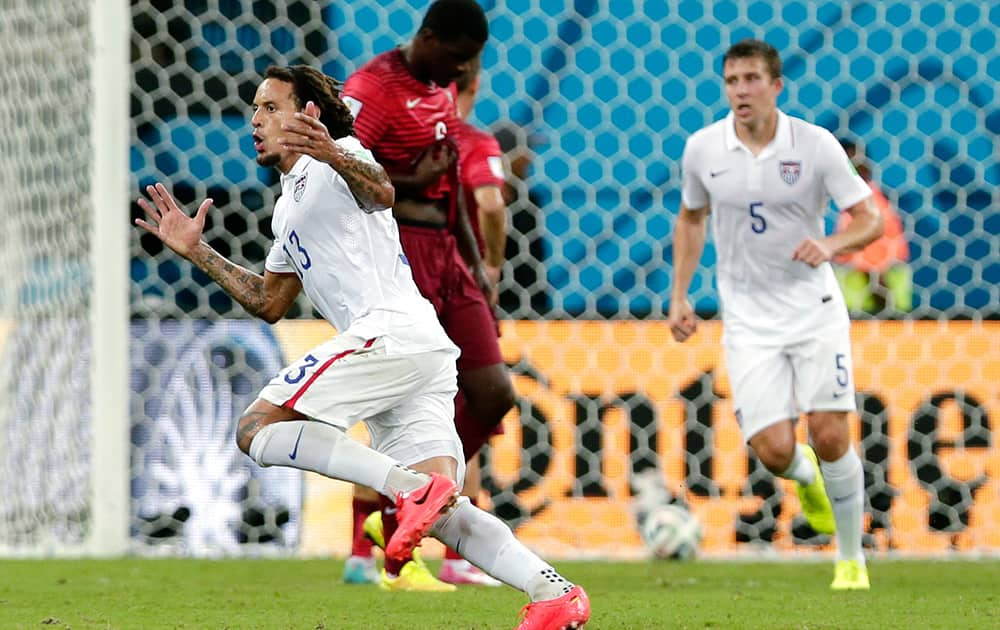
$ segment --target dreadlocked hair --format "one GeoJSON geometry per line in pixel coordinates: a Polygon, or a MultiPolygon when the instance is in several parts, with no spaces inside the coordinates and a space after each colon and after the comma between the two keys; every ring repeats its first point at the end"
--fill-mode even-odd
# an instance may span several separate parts
{"type": "Polygon", "coordinates": [[[315,102],[320,111],[319,120],[325,125],[331,137],[337,139],[354,134],[353,117],[345,103],[341,100],[340,95],[343,83],[309,66],[303,65],[285,67],[271,66],[265,72],[265,78],[272,78],[292,84],[297,107],[302,110],[309,101],[315,102]]]}

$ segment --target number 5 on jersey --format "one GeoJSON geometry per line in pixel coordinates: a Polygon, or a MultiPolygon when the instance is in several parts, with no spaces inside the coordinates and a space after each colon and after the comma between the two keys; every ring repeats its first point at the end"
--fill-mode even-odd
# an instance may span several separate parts
{"type": "Polygon", "coordinates": [[[760,213],[763,206],[763,202],[751,202],[749,206],[749,214],[751,218],[751,228],[754,233],[761,234],[765,232],[767,228],[766,218],[760,213]]]}

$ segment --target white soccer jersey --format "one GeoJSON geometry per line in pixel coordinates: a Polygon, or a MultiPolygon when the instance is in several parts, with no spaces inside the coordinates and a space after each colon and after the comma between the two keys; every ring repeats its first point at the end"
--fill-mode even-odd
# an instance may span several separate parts
{"type": "MultiPolygon", "coordinates": [[[[441,327],[431,304],[417,291],[408,262],[401,248],[396,223],[390,211],[372,212],[360,207],[344,179],[328,165],[303,154],[288,173],[281,176],[282,193],[275,206],[271,223],[275,239],[265,263],[266,270],[276,273],[294,273],[298,275],[305,291],[315,307],[338,331],[364,338],[385,337],[387,351],[394,354],[456,349],[441,327]]],[[[371,153],[353,136],[335,141],[355,156],[374,163],[371,153]]]]}
{"type": "Polygon", "coordinates": [[[872,195],[869,186],[855,172],[844,150],[829,131],[778,111],[776,139],[755,157],[736,135],[733,114],[694,133],[686,143],[682,161],[682,195],[685,206],[691,209],[710,207],[717,257],[718,284],[722,303],[725,336],[733,340],[773,343],[794,342],[814,335],[817,330],[848,325],[848,314],[830,263],[813,268],[800,261],[792,261],[792,252],[806,238],[824,237],[824,218],[831,198],[839,208],[849,207],[872,195]]]}

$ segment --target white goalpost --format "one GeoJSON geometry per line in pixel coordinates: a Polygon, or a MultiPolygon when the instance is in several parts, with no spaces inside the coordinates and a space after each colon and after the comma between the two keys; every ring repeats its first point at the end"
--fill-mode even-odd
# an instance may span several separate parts
{"type": "Polygon", "coordinates": [[[92,555],[118,555],[126,552],[129,533],[129,480],[128,327],[128,196],[129,96],[130,74],[128,50],[130,23],[127,0],[94,0],[91,23],[93,35],[93,100],[92,117],[93,172],[91,197],[94,211],[92,250],[93,291],[91,301],[91,332],[94,350],[91,371],[93,420],[91,504],[92,524],[86,544],[86,552],[92,555]]]}
{"type": "Polygon", "coordinates": [[[6,113],[0,114],[6,137],[0,140],[0,171],[4,172],[0,203],[5,229],[0,241],[3,273],[0,286],[0,556],[117,556],[127,551],[129,527],[128,310],[128,165],[129,17],[127,0],[14,0],[6,4],[0,28],[0,78],[8,89],[6,113]]]}

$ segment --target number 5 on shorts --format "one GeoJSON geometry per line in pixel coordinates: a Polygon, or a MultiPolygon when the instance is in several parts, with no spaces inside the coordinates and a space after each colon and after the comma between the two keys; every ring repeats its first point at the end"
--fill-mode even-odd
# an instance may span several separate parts
{"type": "Polygon", "coordinates": [[[835,356],[836,372],[836,382],[841,387],[846,387],[849,383],[849,376],[847,368],[844,363],[847,355],[838,352],[835,356]]]}

